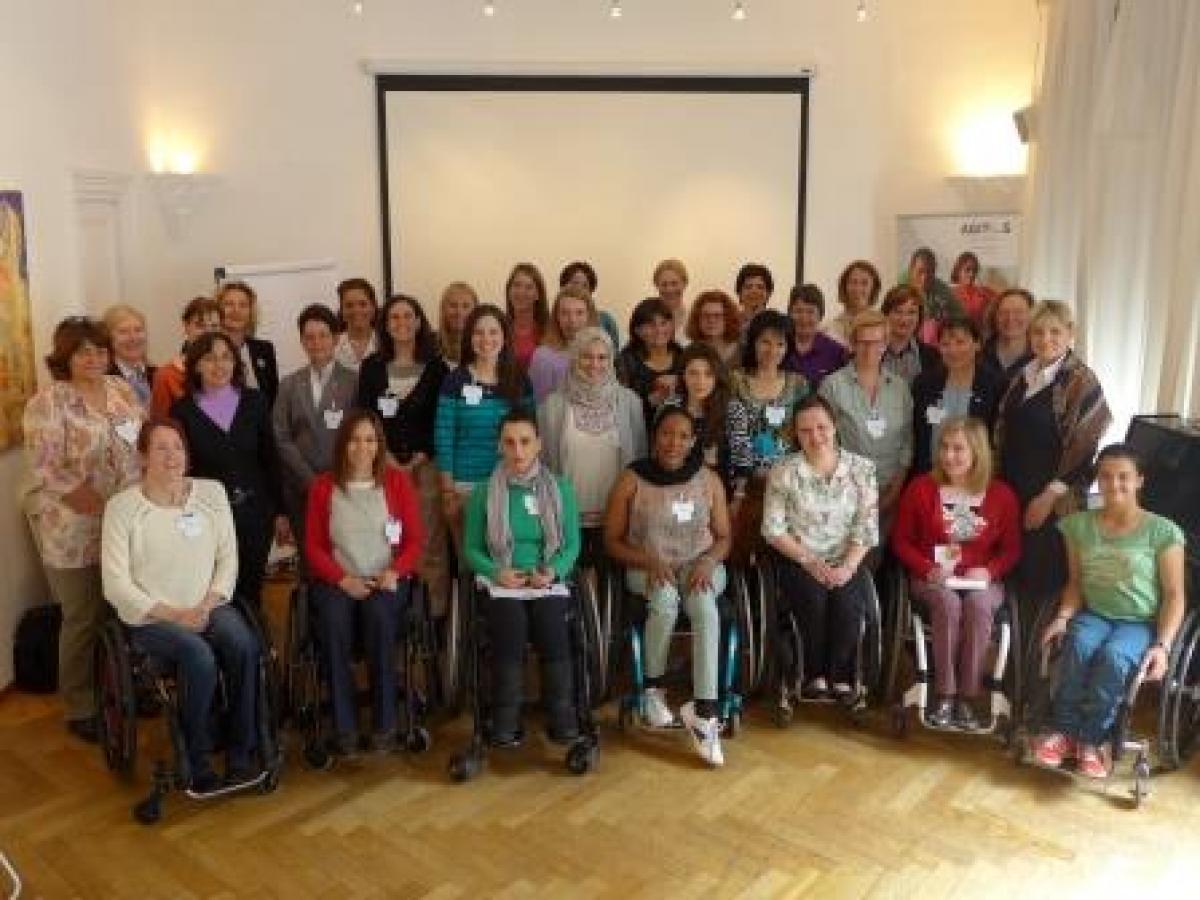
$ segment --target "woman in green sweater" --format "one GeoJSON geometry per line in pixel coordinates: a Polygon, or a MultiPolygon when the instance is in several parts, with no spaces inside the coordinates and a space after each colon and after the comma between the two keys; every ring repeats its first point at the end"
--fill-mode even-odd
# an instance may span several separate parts
{"type": "Polygon", "coordinates": [[[518,596],[497,596],[491,591],[484,602],[492,659],[492,743],[498,746],[516,746],[522,741],[521,708],[524,649],[531,633],[541,661],[543,698],[549,739],[566,743],[578,736],[573,699],[567,613],[568,596],[564,593],[541,593],[562,582],[574,568],[580,549],[580,519],[571,482],[554,476],[539,460],[541,444],[534,412],[521,407],[505,414],[500,429],[501,460],[487,480],[475,484],[465,514],[464,556],[470,569],[498,588],[528,592],[518,596]]]}

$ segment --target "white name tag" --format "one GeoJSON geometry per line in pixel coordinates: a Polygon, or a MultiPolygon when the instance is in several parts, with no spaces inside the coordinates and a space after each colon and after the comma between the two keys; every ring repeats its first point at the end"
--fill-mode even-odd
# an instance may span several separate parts
{"type": "Polygon", "coordinates": [[[672,502],[672,514],[676,521],[680,523],[686,523],[691,521],[695,513],[695,505],[694,501],[688,500],[676,500],[672,502]]]}
{"type": "Polygon", "coordinates": [[[115,425],[115,431],[122,440],[131,446],[136,442],[140,429],[139,423],[132,419],[126,419],[115,425]]]}
{"type": "Polygon", "coordinates": [[[201,535],[202,531],[201,520],[194,512],[187,511],[180,514],[176,521],[177,530],[186,538],[192,539],[197,538],[201,535]]]}
{"type": "Polygon", "coordinates": [[[872,439],[877,440],[881,439],[886,433],[886,420],[876,412],[872,412],[866,421],[866,428],[869,435],[872,439]]]}
{"type": "Polygon", "coordinates": [[[343,410],[339,409],[328,409],[324,411],[324,421],[327,429],[334,430],[339,428],[343,419],[343,410]]]}
{"type": "Polygon", "coordinates": [[[926,411],[926,418],[929,425],[937,426],[943,423],[946,416],[946,412],[941,406],[929,406],[926,411]]]}
{"type": "Polygon", "coordinates": [[[961,558],[961,547],[953,544],[948,544],[944,545],[935,545],[934,550],[934,563],[949,571],[953,571],[961,558]]]}
{"type": "Polygon", "coordinates": [[[462,391],[462,395],[467,405],[479,405],[483,396],[483,387],[473,384],[468,384],[463,386],[462,391]]]}
{"type": "Polygon", "coordinates": [[[766,407],[765,412],[766,421],[773,427],[777,427],[782,425],[785,419],[786,413],[785,407],[778,405],[771,405],[766,407]]]}
{"type": "Polygon", "coordinates": [[[532,494],[526,494],[523,499],[526,512],[530,515],[535,516],[539,514],[538,502],[536,496],[532,494]]]}
{"type": "Polygon", "coordinates": [[[399,401],[396,397],[384,395],[377,400],[377,405],[381,415],[385,418],[391,418],[395,416],[398,410],[399,401]]]}
{"type": "Polygon", "coordinates": [[[394,546],[400,543],[403,531],[401,522],[397,519],[393,517],[388,517],[385,526],[385,535],[389,544],[394,546]]]}

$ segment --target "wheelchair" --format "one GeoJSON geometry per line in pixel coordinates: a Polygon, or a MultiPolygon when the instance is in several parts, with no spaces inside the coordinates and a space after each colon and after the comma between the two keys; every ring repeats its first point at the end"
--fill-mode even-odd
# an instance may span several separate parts
{"type": "MultiPolygon", "coordinates": [[[[302,736],[302,758],[311,769],[330,770],[337,760],[328,747],[329,673],[321,650],[316,623],[317,610],[311,599],[309,586],[301,581],[292,591],[287,637],[288,705],[290,719],[302,736]]],[[[401,583],[408,591],[408,601],[398,640],[398,736],[400,746],[412,753],[424,753],[432,746],[432,738],[425,724],[439,677],[434,628],[424,583],[411,576],[401,583]]],[[[356,631],[354,659],[361,662],[361,635],[356,631]]]]}
{"type": "MultiPolygon", "coordinates": [[[[743,635],[754,628],[749,603],[750,591],[740,568],[726,564],[726,588],[716,599],[720,626],[717,713],[723,734],[734,738],[741,732],[744,703],[742,684],[750,665],[744,652],[743,635]]],[[[644,634],[649,611],[646,597],[627,588],[624,568],[610,562],[610,585],[618,599],[624,647],[623,652],[629,680],[628,689],[618,700],[617,725],[623,733],[632,726],[635,714],[644,721],[645,683],[644,634]]],[[[681,605],[673,634],[674,638],[691,636],[691,625],[686,611],[681,605]]],[[[690,682],[690,674],[674,673],[669,666],[664,678],[665,683],[682,680],[690,682]]],[[[677,718],[674,727],[683,727],[677,718]]]]}
{"type": "MultiPolygon", "coordinates": [[[[277,789],[284,763],[279,731],[278,691],[276,685],[276,656],[267,631],[258,615],[238,596],[232,601],[258,639],[263,650],[258,661],[257,737],[260,774],[254,780],[211,793],[198,794],[190,789],[191,773],[180,713],[180,684],[172,667],[134,648],[129,627],[112,614],[100,629],[94,653],[96,707],[98,714],[100,747],[109,770],[125,779],[132,779],[137,767],[139,714],[161,712],[167,724],[172,760],[159,759],[154,762],[151,793],[133,807],[132,816],[142,824],[153,824],[161,820],[163,799],[174,789],[201,801],[253,790],[266,794],[277,789]]],[[[214,706],[215,715],[219,717],[224,703],[224,674],[219,677],[214,706]]],[[[221,729],[215,730],[219,749],[221,729]]]]}
{"type": "MultiPolygon", "coordinates": [[[[1171,648],[1166,672],[1162,680],[1154,686],[1157,690],[1156,734],[1152,737],[1135,733],[1133,721],[1139,697],[1152,689],[1145,687],[1145,659],[1130,675],[1108,740],[1112,763],[1107,777],[1101,783],[1105,791],[1120,776],[1117,765],[1130,755],[1133,760],[1128,772],[1132,808],[1139,808],[1150,795],[1152,774],[1177,770],[1188,761],[1200,745],[1200,612],[1193,608],[1187,612],[1171,648]]],[[[1077,773],[1067,766],[1051,769],[1038,763],[1030,747],[1030,740],[1049,729],[1052,701],[1057,687],[1061,640],[1031,656],[1026,678],[1027,692],[1021,723],[1021,740],[1017,741],[1016,762],[1073,776],[1077,773]]],[[[1051,604],[1039,616],[1039,626],[1044,626],[1053,608],[1051,604]]]]}
{"type": "MultiPolygon", "coordinates": [[[[763,554],[759,572],[767,599],[767,620],[775,624],[775,629],[764,635],[770,652],[765,663],[764,682],[769,685],[772,721],[778,728],[786,728],[793,721],[796,704],[828,705],[840,703],[835,699],[809,699],[801,697],[801,689],[808,679],[805,673],[802,631],[790,609],[783,609],[778,601],[780,585],[777,569],[778,562],[772,551],[763,554]]],[[[855,672],[852,699],[843,706],[855,724],[860,724],[871,701],[880,697],[882,692],[882,617],[878,590],[869,571],[865,571],[867,591],[866,605],[855,660],[855,672]]]]}
{"type": "Polygon", "coordinates": [[[927,729],[944,732],[996,735],[1010,748],[1014,740],[1022,701],[1023,669],[1023,639],[1019,597],[1013,588],[1006,584],[1004,598],[994,615],[991,633],[992,662],[983,679],[988,699],[988,716],[978,729],[966,731],[953,725],[937,726],[928,721],[927,712],[931,706],[933,678],[932,629],[928,609],[914,599],[907,571],[897,562],[888,573],[894,607],[888,630],[888,658],[882,694],[892,700],[890,726],[895,737],[907,736],[910,720],[909,710],[916,708],[918,722],[927,729]],[[900,682],[907,661],[911,666],[911,682],[900,682]]]}
{"type": "Polygon", "coordinates": [[[581,612],[589,646],[595,651],[588,657],[591,668],[589,679],[593,709],[609,698],[617,672],[620,605],[620,592],[614,584],[614,569],[604,552],[602,526],[585,526],[582,531],[582,550],[576,571],[575,584],[580,596],[581,612]]]}
{"type": "MultiPolygon", "coordinates": [[[[483,770],[491,745],[491,696],[489,650],[486,616],[487,588],[482,580],[474,579],[461,610],[463,629],[462,653],[463,667],[463,692],[469,695],[472,720],[472,732],[466,748],[451,755],[448,764],[448,773],[452,781],[462,783],[471,780],[483,770]]],[[[567,746],[564,765],[571,774],[582,775],[596,768],[599,752],[599,735],[592,712],[594,693],[590,678],[597,667],[597,649],[590,640],[581,592],[573,581],[568,581],[567,628],[571,648],[572,678],[579,734],[567,746]]]]}

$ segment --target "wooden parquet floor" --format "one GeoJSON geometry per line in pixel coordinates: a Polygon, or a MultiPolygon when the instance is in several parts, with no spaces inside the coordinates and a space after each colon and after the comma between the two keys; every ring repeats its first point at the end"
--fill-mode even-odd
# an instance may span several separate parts
{"type": "MultiPolygon", "coordinates": [[[[147,753],[135,784],[114,781],[97,754],[64,733],[55,701],[10,693],[0,700],[0,848],[22,872],[26,897],[210,898],[581,897],[1057,898],[1171,891],[1158,896],[1192,896],[1200,873],[1200,765],[1157,778],[1147,807],[1129,810],[1123,781],[1106,793],[1051,773],[1016,767],[992,742],[920,731],[901,743],[887,735],[882,719],[854,729],[834,710],[805,711],[783,732],[754,710],[742,736],[726,742],[727,766],[709,772],[693,757],[682,733],[619,735],[606,709],[600,769],[583,779],[565,774],[560,753],[536,742],[517,752],[494,756],[481,778],[462,786],[448,783],[444,762],[465,736],[465,721],[439,727],[428,755],[373,759],[325,773],[305,770],[293,741],[280,791],[203,805],[172,795],[160,825],[146,828],[130,819],[130,806],[146,792],[147,753]]],[[[162,727],[152,721],[141,730],[149,736],[162,727]]]]}

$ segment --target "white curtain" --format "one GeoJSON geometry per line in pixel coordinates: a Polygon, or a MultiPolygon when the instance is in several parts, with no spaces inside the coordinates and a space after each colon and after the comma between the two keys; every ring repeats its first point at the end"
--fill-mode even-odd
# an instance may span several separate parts
{"type": "Polygon", "coordinates": [[[1183,0],[1054,0],[1050,7],[1033,150],[1024,279],[1038,297],[1067,300],[1077,311],[1079,351],[1098,373],[1117,420],[1114,433],[1123,433],[1128,417],[1137,412],[1181,412],[1200,415],[1200,184],[1200,1],[1183,0]]]}

